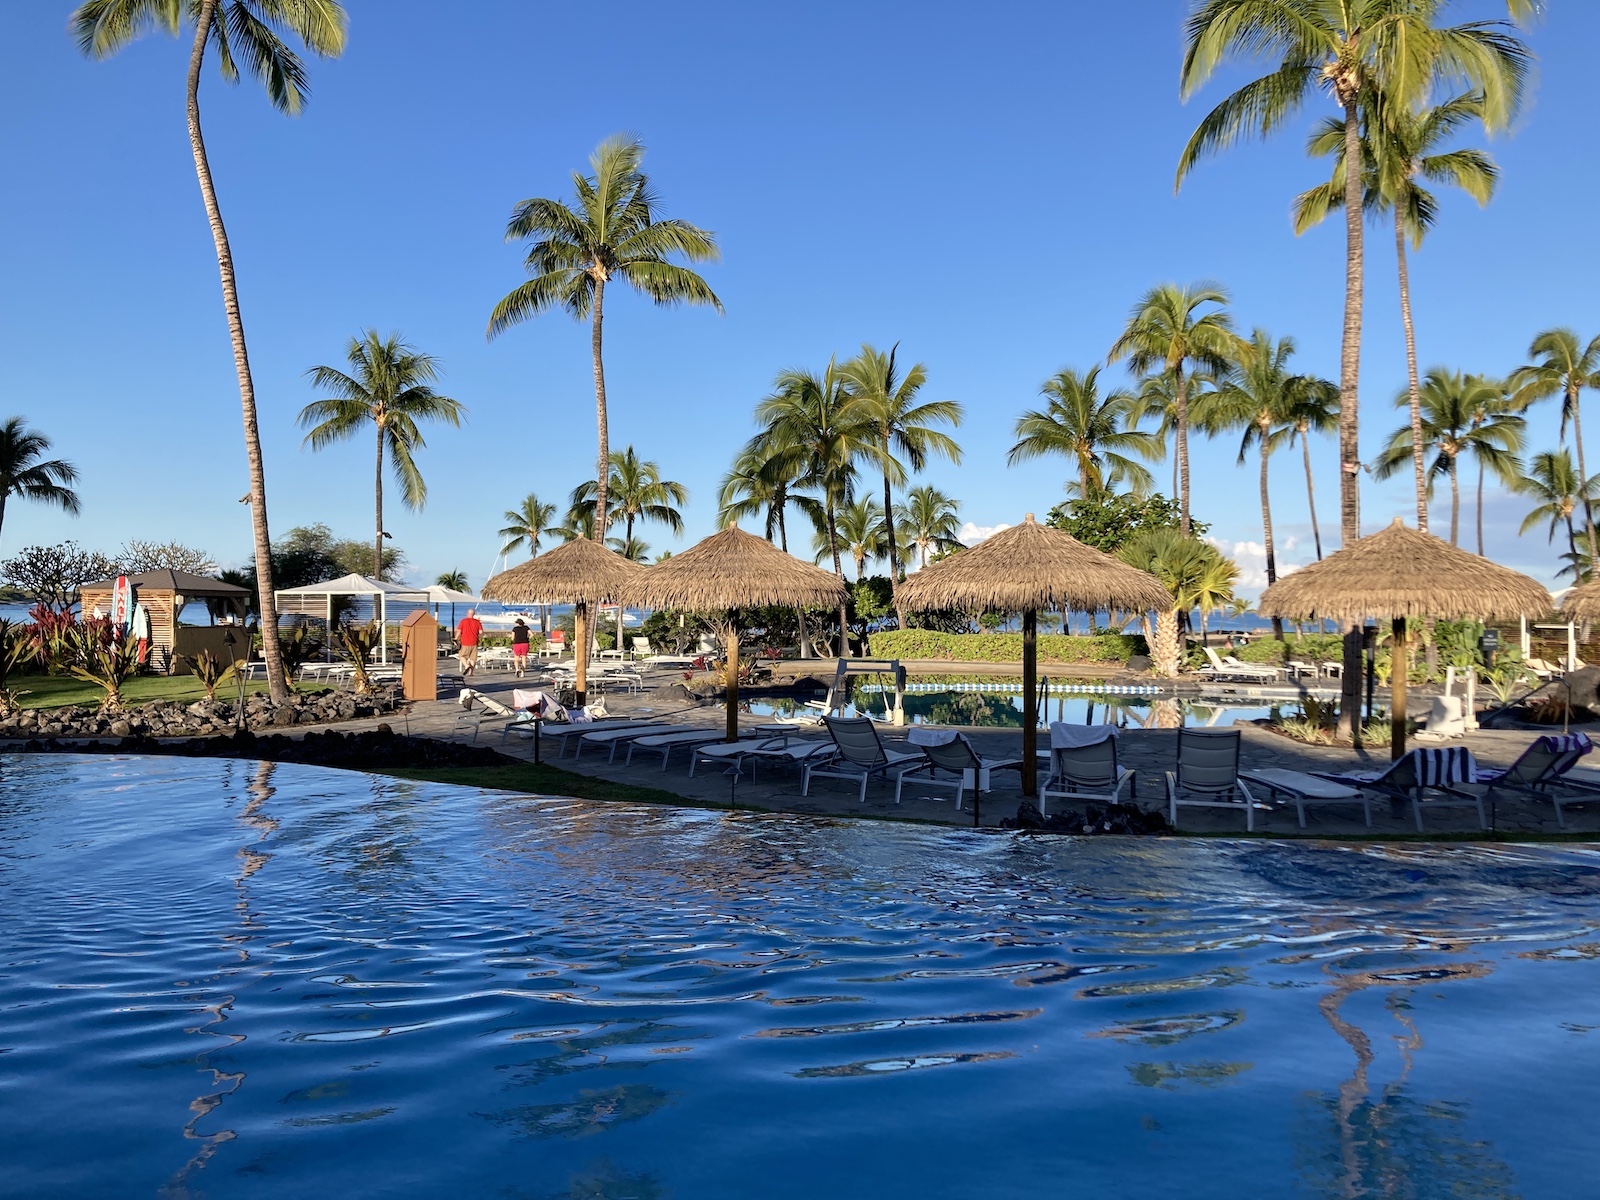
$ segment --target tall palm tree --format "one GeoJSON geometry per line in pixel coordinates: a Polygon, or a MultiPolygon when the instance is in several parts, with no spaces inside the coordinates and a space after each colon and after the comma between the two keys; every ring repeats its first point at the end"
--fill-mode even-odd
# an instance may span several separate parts
{"type": "Polygon", "coordinates": [[[556,534],[555,522],[558,512],[557,504],[540,502],[536,493],[528,493],[518,508],[504,511],[502,518],[507,524],[497,532],[504,541],[499,554],[506,555],[523,546],[527,547],[530,558],[537,557],[544,536],[556,534]]]}
{"type": "MultiPolygon", "coordinates": [[[[347,15],[338,0],[88,0],[73,11],[68,23],[81,51],[96,58],[107,58],[152,29],[177,36],[187,18],[194,26],[187,76],[187,126],[196,173],[214,244],[239,387],[250,481],[251,516],[262,629],[277,630],[277,614],[272,574],[264,474],[255,397],[231,250],[215,188],[201,126],[199,90],[206,48],[214,47],[220,72],[227,82],[237,81],[241,59],[263,85],[274,108],[293,116],[301,111],[308,91],[304,67],[278,31],[288,29],[312,52],[323,57],[338,57],[346,43],[347,15]]],[[[269,693],[274,701],[287,701],[290,691],[276,636],[262,639],[269,693]]]]}
{"type": "Polygon", "coordinates": [[[1317,559],[1321,561],[1323,554],[1315,505],[1315,492],[1310,450],[1310,435],[1331,433],[1337,430],[1339,414],[1339,386],[1326,380],[1297,389],[1292,398],[1289,412],[1284,415],[1289,427],[1287,444],[1291,446],[1298,440],[1302,449],[1309,515],[1317,559]]]}
{"type": "MultiPolygon", "coordinates": [[[[1521,479],[1521,464],[1518,458],[1525,421],[1502,397],[1498,382],[1436,368],[1428,372],[1422,384],[1422,424],[1427,451],[1435,457],[1430,467],[1430,478],[1447,477],[1451,488],[1450,544],[1458,545],[1460,496],[1458,459],[1465,453],[1511,487],[1521,479]]],[[[1413,451],[1411,426],[1408,422],[1392,435],[1388,447],[1378,456],[1374,468],[1375,477],[1383,480],[1410,463],[1413,451]]],[[[1396,407],[1407,407],[1410,398],[1404,392],[1396,399],[1396,407]]]]}
{"type": "MultiPolygon", "coordinates": [[[[888,533],[881,510],[871,497],[862,497],[840,507],[836,515],[837,537],[854,563],[857,583],[865,578],[865,569],[868,561],[887,558],[889,550],[888,533]]],[[[820,561],[830,555],[832,548],[825,530],[817,529],[814,539],[815,559],[820,561]]]]}
{"type": "MultiPolygon", "coordinates": [[[[1394,112],[1426,103],[1443,82],[1463,83],[1483,93],[1483,121],[1492,132],[1504,127],[1516,113],[1529,60],[1528,51],[1503,22],[1477,21],[1446,27],[1435,23],[1443,6],[1430,0],[1203,0],[1188,19],[1180,84],[1186,100],[1220,68],[1234,59],[1267,61],[1271,69],[1227,96],[1201,121],[1179,157],[1177,187],[1202,157],[1221,151],[1250,136],[1266,136],[1284,127],[1312,97],[1325,91],[1341,110],[1346,161],[1361,163],[1360,137],[1363,120],[1382,121],[1365,107],[1378,100],[1394,112]]],[[[1344,172],[1346,240],[1345,298],[1340,379],[1341,532],[1345,545],[1360,538],[1358,385],[1364,266],[1361,171],[1344,172]]],[[[1353,674],[1356,644],[1347,638],[1346,657],[1353,674]]],[[[1526,8],[1529,0],[1511,0],[1514,6],[1526,8]]]]}
{"type": "MultiPolygon", "coordinates": [[[[1422,448],[1420,382],[1409,281],[1407,241],[1415,251],[1437,219],[1438,201],[1420,180],[1457,186],[1484,206],[1491,200],[1499,170],[1485,152],[1468,148],[1442,151],[1441,146],[1466,123],[1483,121],[1483,96],[1468,91],[1421,110],[1369,101],[1365,106],[1369,114],[1362,136],[1364,206],[1369,213],[1389,212],[1393,219],[1402,324],[1406,348],[1418,529],[1428,531],[1427,479],[1422,448]]],[[[1345,139],[1343,121],[1328,117],[1315,129],[1308,146],[1309,154],[1335,159],[1331,181],[1302,193],[1295,201],[1295,230],[1298,235],[1344,204],[1345,139]]]]}
{"type": "Polygon", "coordinates": [[[370,425],[375,433],[375,529],[373,578],[382,579],[384,527],[384,471],[385,457],[400,486],[403,505],[417,511],[426,504],[427,487],[413,456],[426,445],[418,422],[441,421],[458,428],[466,409],[458,400],[436,393],[431,386],[439,375],[437,360],[403,342],[397,333],[382,337],[372,328],[347,343],[346,358],[350,372],[320,365],[307,372],[315,386],[333,393],[332,397],[308,403],[299,413],[299,425],[309,429],[304,442],[315,451],[352,437],[370,425]]]}
{"type": "MultiPolygon", "coordinates": [[[[1588,478],[1581,427],[1581,394],[1584,389],[1600,388],[1600,335],[1584,344],[1574,330],[1567,328],[1555,328],[1540,333],[1531,344],[1529,354],[1535,361],[1515,371],[1509,380],[1523,406],[1538,400],[1559,396],[1561,403],[1560,437],[1563,444],[1569,420],[1572,426],[1579,478],[1588,478]]],[[[1584,528],[1590,562],[1600,561],[1600,553],[1592,514],[1586,509],[1584,515],[1584,528]]]]}
{"type": "Polygon", "coordinates": [[[1154,488],[1154,477],[1148,469],[1128,455],[1132,453],[1154,462],[1164,451],[1158,436],[1135,429],[1134,413],[1139,401],[1128,389],[1116,388],[1102,396],[1098,388],[1099,365],[1081,374],[1069,368],[1061,370],[1040,388],[1048,403],[1044,410],[1027,410],[1014,426],[1017,440],[1006,458],[1010,465],[1049,454],[1060,454],[1076,465],[1078,479],[1067,487],[1067,493],[1085,499],[1098,499],[1126,483],[1137,496],[1146,494],[1154,488]]]}
{"type": "MultiPolygon", "coordinates": [[[[798,463],[774,452],[770,437],[759,433],[741,451],[719,485],[718,502],[718,521],[721,526],[747,519],[758,519],[764,522],[764,536],[788,553],[787,510],[792,503],[811,518],[814,525],[822,524],[822,506],[815,498],[795,489],[799,482],[798,463]]],[[[799,605],[796,609],[801,658],[811,657],[810,637],[804,607],[799,605]]]]}
{"type": "MultiPolygon", "coordinates": [[[[624,543],[633,540],[636,521],[654,521],[664,524],[675,534],[681,534],[683,527],[682,516],[678,506],[688,503],[689,492],[682,483],[661,478],[659,465],[652,461],[640,461],[633,446],[629,444],[622,453],[611,453],[608,485],[604,494],[609,508],[607,522],[620,519],[625,523],[624,543]]],[[[571,495],[572,506],[595,504],[600,493],[596,480],[589,480],[579,485],[571,495]]]]}
{"type": "Polygon", "coordinates": [[[0,529],[2,529],[7,502],[12,497],[54,505],[73,515],[80,513],[80,499],[69,485],[77,481],[78,475],[75,467],[67,460],[42,458],[52,445],[48,436],[27,427],[23,417],[13,416],[0,425],[0,529]]]}
{"type": "MultiPolygon", "coordinates": [[[[1475,433],[1491,426],[1504,426],[1515,441],[1514,451],[1520,453],[1526,423],[1522,415],[1526,408],[1515,395],[1508,381],[1476,377],[1477,386],[1471,390],[1472,429],[1475,433]]],[[[1491,461],[1497,454],[1476,441],[1473,445],[1473,455],[1477,469],[1475,512],[1477,555],[1485,558],[1484,527],[1484,488],[1486,471],[1494,469],[1491,461]]],[[[1510,470],[1496,470],[1497,479],[1509,489],[1514,489],[1520,481],[1522,464],[1518,460],[1510,470]]]]}
{"type": "Polygon", "coordinates": [[[919,557],[919,566],[926,567],[931,552],[943,552],[956,549],[962,545],[959,539],[959,506],[952,498],[930,485],[922,485],[908,490],[905,503],[897,511],[898,525],[919,557]]]}
{"type": "Polygon", "coordinates": [[[722,311],[722,303],[697,273],[669,260],[676,256],[699,263],[719,257],[714,235],[682,220],[657,217],[658,202],[641,167],[646,148],[635,139],[615,135],[603,142],[589,158],[593,174],[572,173],[577,206],[558,199],[532,198],[517,204],[506,228],[506,240],[534,239],[524,263],[532,278],[505,296],[494,308],[488,326],[489,338],[552,308],[561,307],[576,319],[590,319],[598,431],[597,473],[598,535],[603,539],[611,510],[607,497],[610,464],[609,425],[602,347],[603,304],[606,284],[615,278],[631,285],[658,305],[705,304],[722,311]]]}
{"type": "Polygon", "coordinates": [[[1569,562],[1577,563],[1579,555],[1573,519],[1574,512],[1580,508],[1590,509],[1600,497],[1600,476],[1593,477],[1584,482],[1566,449],[1535,453],[1520,479],[1511,486],[1513,490],[1538,502],[1522,522],[1518,535],[1524,535],[1541,523],[1547,523],[1547,542],[1552,542],[1559,527],[1565,526],[1569,562]]]}
{"type": "Polygon", "coordinates": [[[894,521],[893,484],[905,483],[906,473],[901,456],[913,471],[922,471],[931,457],[943,457],[959,465],[962,451],[953,438],[933,426],[959,427],[963,411],[958,401],[921,401],[918,396],[928,377],[924,363],[914,363],[902,376],[897,365],[898,343],[886,354],[864,343],[859,354],[841,368],[852,394],[855,417],[865,429],[862,455],[880,469],[883,477],[883,518],[891,581],[900,628],[907,625],[898,601],[898,587],[903,573],[894,521]]]}
{"type": "Polygon", "coordinates": [[[1110,349],[1110,358],[1125,358],[1131,370],[1140,374],[1169,375],[1173,390],[1172,413],[1179,496],[1181,530],[1186,537],[1191,529],[1188,439],[1188,398],[1189,376],[1196,371],[1224,373],[1239,344],[1226,309],[1229,295],[1216,284],[1202,283],[1189,288],[1166,283],[1150,289],[1133,308],[1125,330],[1110,349]]]}

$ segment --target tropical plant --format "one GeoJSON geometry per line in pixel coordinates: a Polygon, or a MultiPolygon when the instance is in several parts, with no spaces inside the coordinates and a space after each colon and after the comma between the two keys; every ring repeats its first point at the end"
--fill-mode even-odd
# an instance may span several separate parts
{"type": "MultiPolygon", "coordinates": [[[[1228,95],[1201,121],[1182,152],[1176,174],[1177,187],[1201,158],[1228,148],[1251,136],[1265,137],[1283,128],[1313,96],[1325,91],[1341,110],[1346,160],[1360,164],[1362,122],[1381,123],[1383,115],[1366,111],[1376,101],[1393,113],[1425,104],[1441,85],[1463,83],[1482,93],[1482,121],[1491,132],[1505,127],[1517,110],[1528,61],[1527,50],[1502,22],[1477,21],[1446,27],[1435,24],[1443,6],[1435,0],[1203,0],[1188,18],[1180,85],[1185,100],[1233,59],[1267,62],[1269,70],[1228,95]]],[[[1364,265],[1361,170],[1343,173],[1346,236],[1345,297],[1340,379],[1339,453],[1341,472],[1341,528],[1344,545],[1360,538],[1358,386],[1364,265]]],[[[1511,0],[1520,9],[1529,0],[1511,0]]]]}
{"type": "Polygon", "coordinates": [[[1575,559],[1578,552],[1573,516],[1580,507],[1587,509],[1600,499],[1600,474],[1583,482],[1569,452],[1562,450],[1538,452],[1531,458],[1525,471],[1511,486],[1512,490],[1539,502],[1525,517],[1519,530],[1519,535],[1525,534],[1541,523],[1547,523],[1547,543],[1552,541],[1559,527],[1565,526],[1569,556],[1575,559]]]}
{"type": "Polygon", "coordinates": [[[1320,562],[1323,555],[1315,504],[1315,492],[1310,450],[1310,437],[1312,433],[1324,434],[1338,430],[1339,396],[1337,385],[1319,387],[1303,387],[1295,390],[1285,419],[1288,428],[1287,444],[1291,446],[1298,440],[1302,450],[1309,515],[1317,558],[1320,562]]]}
{"type": "Polygon", "coordinates": [[[1140,401],[1127,389],[1117,388],[1101,396],[1098,380],[1101,367],[1096,366],[1081,374],[1069,368],[1061,370],[1040,388],[1048,402],[1044,410],[1026,410],[1015,425],[1016,443],[1007,454],[1009,465],[1050,454],[1060,454],[1075,466],[1078,478],[1065,489],[1071,498],[1098,499],[1125,485],[1140,497],[1154,489],[1154,476],[1129,454],[1156,461],[1165,453],[1159,436],[1136,429],[1135,411],[1140,401]]]}
{"type": "Polygon", "coordinates": [[[1179,668],[1180,617],[1199,605],[1203,596],[1212,608],[1231,601],[1231,577],[1216,562],[1224,557],[1214,546],[1184,534],[1180,528],[1158,528],[1145,531],[1118,548],[1118,558],[1152,575],[1167,589],[1173,600],[1170,609],[1157,612],[1153,629],[1147,613],[1142,618],[1156,676],[1166,678],[1176,677],[1179,668]]]}
{"type": "Polygon", "coordinates": [[[507,524],[497,532],[504,541],[499,552],[505,556],[524,545],[528,548],[530,558],[537,557],[543,537],[557,533],[554,523],[558,506],[541,502],[535,493],[529,493],[517,509],[505,510],[502,518],[507,524]]]}
{"type": "MultiPolygon", "coordinates": [[[[1137,535],[1152,529],[1177,529],[1180,523],[1179,507],[1176,501],[1155,492],[1142,498],[1124,492],[1096,500],[1072,499],[1050,510],[1046,523],[1067,533],[1084,544],[1107,553],[1114,553],[1137,535]]],[[[1202,537],[1212,528],[1209,523],[1191,518],[1191,536],[1202,537]]]]}
{"type": "Polygon", "coordinates": [[[466,572],[459,570],[453,570],[441,573],[435,579],[436,586],[460,592],[466,592],[468,588],[468,578],[466,572]]]}
{"type": "Polygon", "coordinates": [[[234,671],[234,664],[230,661],[219,660],[209,649],[201,649],[197,654],[177,656],[189,665],[191,672],[204,688],[206,701],[215,702],[218,686],[234,671]]]}
{"type": "MultiPolygon", "coordinates": [[[[240,393],[249,473],[254,554],[259,566],[259,602],[264,626],[275,627],[277,620],[263,465],[254,389],[238,295],[232,251],[218,201],[201,125],[199,94],[205,51],[213,47],[222,78],[230,84],[238,79],[240,61],[262,83],[274,108],[293,116],[301,111],[308,91],[305,68],[279,31],[288,30],[318,56],[335,57],[345,48],[347,16],[338,0],[88,0],[73,11],[68,23],[82,52],[104,59],[151,30],[178,35],[186,19],[194,25],[187,77],[187,126],[197,178],[212,235],[240,393]]],[[[286,702],[290,685],[271,645],[264,654],[271,699],[286,702]]]]}
{"type": "Polygon", "coordinates": [[[103,712],[114,712],[121,708],[123,685],[139,671],[141,665],[137,640],[132,638],[118,638],[109,619],[91,617],[71,625],[66,634],[67,653],[65,660],[65,672],[72,677],[99,686],[105,693],[101,707],[103,712]]]}
{"type": "MultiPolygon", "coordinates": [[[[623,452],[610,454],[610,475],[606,494],[609,510],[607,523],[619,519],[625,524],[624,543],[633,541],[635,522],[653,521],[665,524],[674,534],[682,534],[683,522],[679,506],[688,503],[688,490],[683,484],[661,478],[658,463],[639,460],[633,446],[629,445],[623,452]]],[[[579,485],[571,495],[571,506],[594,505],[598,492],[597,480],[589,480],[579,485]]]]}
{"type": "Polygon", "coordinates": [[[383,579],[384,503],[384,471],[385,457],[400,486],[403,505],[415,511],[426,505],[427,486],[415,461],[415,453],[426,445],[418,422],[433,420],[459,427],[465,408],[459,401],[436,393],[431,385],[438,379],[438,361],[403,342],[397,333],[382,338],[374,328],[349,341],[345,352],[350,373],[327,366],[316,366],[307,373],[315,386],[333,393],[331,398],[314,401],[300,410],[299,425],[309,429],[304,442],[316,451],[352,437],[371,426],[375,432],[375,518],[372,569],[375,578],[383,579]]]}
{"type": "MultiPolygon", "coordinates": [[[[1564,445],[1568,423],[1572,425],[1579,477],[1588,479],[1581,425],[1581,395],[1583,390],[1600,387],[1600,335],[1584,344],[1574,330],[1567,328],[1555,328],[1540,333],[1531,344],[1529,354],[1535,361],[1515,371],[1509,381],[1523,406],[1542,399],[1559,398],[1561,403],[1560,442],[1564,445]]],[[[1586,506],[1584,514],[1584,529],[1589,561],[1600,560],[1600,549],[1592,515],[1586,506]]]]}
{"type": "Polygon", "coordinates": [[[898,527],[919,556],[919,566],[926,567],[931,553],[950,552],[962,546],[958,536],[960,527],[957,502],[931,485],[922,485],[908,490],[905,503],[897,508],[896,516],[898,527]]]}
{"type": "Polygon", "coordinates": [[[1522,658],[1520,648],[1512,647],[1495,653],[1493,665],[1481,669],[1481,677],[1501,707],[1509,706],[1515,698],[1519,688],[1538,681],[1522,658]]]}
{"type": "MultiPolygon", "coordinates": [[[[886,354],[864,343],[859,354],[841,368],[850,391],[854,418],[863,429],[861,456],[882,471],[884,487],[882,512],[891,582],[897,596],[903,570],[894,518],[893,485],[905,483],[907,465],[914,471],[922,471],[932,457],[943,457],[959,465],[962,451],[953,438],[933,426],[959,427],[963,407],[953,400],[921,401],[918,395],[928,379],[925,364],[915,363],[901,375],[897,362],[898,343],[886,354]]],[[[895,606],[902,628],[906,621],[897,599],[895,606]]]]}
{"type": "MultiPolygon", "coordinates": [[[[1433,478],[1448,477],[1451,489],[1450,543],[1458,545],[1460,496],[1458,460],[1464,452],[1511,487],[1521,479],[1521,464],[1518,458],[1525,420],[1516,413],[1514,404],[1505,400],[1498,382],[1435,367],[1424,379],[1421,395],[1425,449],[1435,457],[1430,467],[1430,495],[1433,478]]],[[[1388,447],[1378,456],[1374,466],[1374,477],[1383,480],[1410,463],[1413,454],[1412,429],[1409,423],[1392,434],[1388,447]]],[[[1396,399],[1396,407],[1406,407],[1410,398],[1404,392],[1396,399]]],[[[1479,497],[1481,543],[1481,487],[1479,497]]]]}
{"type": "Polygon", "coordinates": [[[287,628],[280,627],[275,638],[281,656],[291,677],[305,664],[325,649],[326,643],[316,628],[308,624],[300,623],[287,628]]]}
{"type": "Polygon", "coordinates": [[[78,479],[76,468],[66,460],[42,458],[53,444],[47,436],[26,426],[24,417],[13,416],[0,425],[0,528],[2,528],[7,504],[11,497],[53,505],[73,515],[80,513],[80,499],[70,485],[78,479]]]}
{"type": "Polygon", "coordinates": [[[35,648],[25,626],[20,622],[0,617],[0,715],[8,715],[18,709],[22,697],[30,693],[26,690],[18,691],[9,686],[11,673],[19,667],[35,659],[35,648]]]}
{"type": "Polygon", "coordinates": [[[602,329],[605,286],[614,278],[632,286],[658,305],[707,304],[722,312],[722,304],[699,274],[669,260],[677,256],[697,263],[718,258],[714,235],[687,222],[658,217],[658,202],[641,167],[646,148],[636,139],[615,136],[604,141],[589,158],[593,174],[572,173],[576,203],[536,197],[516,205],[506,227],[507,241],[533,239],[524,263],[532,278],[509,293],[493,308],[488,327],[489,338],[552,308],[563,308],[577,320],[590,319],[597,416],[596,498],[599,511],[597,534],[603,541],[611,509],[607,496],[610,463],[608,406],[602,351],[602,329]]]}
{"type": "MultiPolygon", "coordinates": [[[[887,530],[880,509],[872,498],[864,497],[840,506],[836,514],[837,537],[845,552],[854,562],[857,583],[865,578],[865,566],[870,560],[888,558],[887,530]]],[[[819,562],[830,556],[833,548],[826,531],[818,529],[814,537],[815,560],[819,562]]]]}
{"type": "Polygon", "coordinates": [[[1172,388],[1172,417],[1181,530],[1186,537],[1191,531],[1188,437],[1188,395],[1190,376],[1196,372],[1224,373],[1238,345],[1226,307],[1229,296],[1216,284],[1203,283],[1187,288],[1172,284],[1159,285],[1147,292],[1133,308],[1124,331],[1110,349],[1110,358],[1125,358],[1131,370],[1139,374],[1169,377],[1172,388]]]}
{"type": "MultiPolygon", "coordinates": [[[[1438,217],[1437,199],[1419,180],[1456,185],[1484,206],[1491,198],[1499,173],[1490,156],[1476,149],[1442,150],[1440,146],[1468,122],[1482,122],[1484,111],[1482,96],[1468,91],[1418,111],[1404,104],[1386,105],[1378,98],[1362,104],[1367,114],[1362,134],[1364,208],[1371,214],[1389,212],[1393,217],[1402,322],[1406,351],[1418,529],[1428,531],[1428,491],[1422,439],[1420,385],[1407,256],[1407,240],[1415,251],[1438,217]]],[[[1327,117],[1316,128],[1307,147],[1311,154],[1335,159],[1331,181],[1301,194],[1295,201],[1295,228],[1298,235],[1319,222],[1345,202],[1345,128],[1342,120],[1327,117]]]]}
{"type": "Polygon", "coordinates": [[[613,545],[621,556],[633,562],[644,563],[649,561],[650,548],[649,544],[632,535],[620,540],[620,545],[616,545],[619,539],[608,539],[613,545]]]}
{"type": "Polygon", "coordinates": [[[377,619],[364,623],[345,623],[336,627],[336,639],[349,659],[353,671],[352,690],[357,694],[369,694],[373,689],[367,668],[370,657],[381,643],[383,634],[382,623],[377,619]]]}

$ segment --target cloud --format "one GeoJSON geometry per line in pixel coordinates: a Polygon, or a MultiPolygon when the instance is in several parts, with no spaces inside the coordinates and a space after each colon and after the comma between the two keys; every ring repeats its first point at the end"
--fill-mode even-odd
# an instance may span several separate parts
{"type": "MultiPolygon", "coordinates": [[[[1256,598],[1267,585],[1266,568],[1266,555],[1264,543],[1252,540],[1231,540],[1208,536],[1204,540],[1215,547],[1235,562],[1240,571],[1236,589],[1242,597],[1256,598]]],[[[1286,555],[1293,549],[1296,539],[1290,537],[1276,554],[1276,570],[1280,578],[1307,564],[1286,562],[1286,555]]]]}
{"type": "Polygon", "coordinates": [[[964,545],[973,546],[1001,531],[1011,527],[1009,523],[999,523],[994,525],[980,526],[969,520],[958,530],[958,538],[964,545]]]}

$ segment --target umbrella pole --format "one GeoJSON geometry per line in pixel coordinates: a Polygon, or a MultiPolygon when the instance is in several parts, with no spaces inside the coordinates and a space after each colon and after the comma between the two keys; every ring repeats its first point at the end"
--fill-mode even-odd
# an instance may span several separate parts
{"type": "Polygon", "coordinates": [[[1036,757],[1038,716],[1036,647],[1037,631],[1037,611],[1029,610],[1022,615],[1022,659],[1024,710],[1022,739],[1021,788],[1024,797],[1033,798],[1037,793],[1037,761],[1036,757]]]}
{"type": "Polygon", "coordinates": [[[574,607],[575,692],[578,706],[582,707],[586,705],[587,672],[588,658],[587,604],[579,601],[574,607]]]}
{"type": "Polygon", "coordinates": [[[1397,617],[1392,620],[1391,715],[1391,760],[1399,760],[1406,752],[1407,720],[1407,690],[1409,666],[1406,617],[1397,617]]]}
{"type": "Polygon", "coordinates": [[[731,624],[724,632],[727,652],[726,668],[727,672],[726,689],[726,740],[731,743],[738,740],[738,705],[739,641],[737,628],[731,624]]]}

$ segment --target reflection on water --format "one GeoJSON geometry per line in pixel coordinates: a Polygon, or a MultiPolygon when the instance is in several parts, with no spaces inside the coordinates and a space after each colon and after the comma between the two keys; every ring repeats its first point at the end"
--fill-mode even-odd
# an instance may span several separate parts
{"type": "MultiPolygon", "coordinates": [[[[1228,727],[1236,720],[1255,720],[1279,714],[1274,707],[1226,705],[1193,698],[1174,699],[1147,696],[1050,694],[1041,708],[1041,720],[1085,724],[1109,724],[1126,728],[1228,727]]],[[[950,691],[905,694],[903,710],[908,723],[991,728],[1022,728],[1024,699],[1018,689],[998,684],[995,692],[950,691]]],[[[843,708],[844,716],[867,715],[886,721],[894,703],[892,689],[856,686],[843,708]]],[[[811,712],[802,701],[781,697],[750,702],[741,707],[752,715],[786,717],[811,712]]]]}
{"type": "Polygon", "coordinates": [[[449,789],[284,764],[55,757],[0,760],[0,1191],[26,1195],[496,1195],[555,1198],[1164,1196],[1523,1197],[1579,1195],[1597,1165],[1587,1118],[1600,1098],[1600,856],[1586,848],[1360,847],[1208,841],[1035,840],[774,815],[643,809],[449,789]]]}

